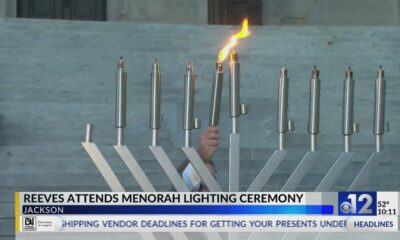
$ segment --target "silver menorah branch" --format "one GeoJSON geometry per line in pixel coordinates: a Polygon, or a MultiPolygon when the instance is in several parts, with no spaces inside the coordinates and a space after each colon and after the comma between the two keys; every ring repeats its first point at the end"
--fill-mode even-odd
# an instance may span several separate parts
{"type": "Polygon", "coordinates": [[[162,147],[158,145],[158,132],[161,127],[161,75],[160,64],[156,58],[152,66],[151,78],[150,105],[150,128],[152,132],[152,138],[151,145],[148,147],[169,179],[174,187],[178,192],[186,192],[190,191],[170,159],[162,147]]]}
{"type": "MultiPolygon", "coordinates": [[[[353,181],[347,190],[348,191],[360,191],[366,184],[371,175],[376,169],[379,163],[384,159],[385,155],[383,151],[383,143],[382,139],[385,132],[389,131],[389,122],[385,122],[385,105],[386,85],[386,81],[384,78],[384,71],[381,65],[377,71],[377,76],[375,84],[375,93],[374,112],[373,119],[374,117],[373,132],[374,136],[375,134],[376,139],[375,143],[376,147],[375,152],[373,152],[353,181]]],[[[321,240],[323,235],[322,233],[318,233],[314,240],[321,240]]]]}
{"type": "MultiPolygon", "coordinates": [[[[358,123],[353,123],[354,101],[354,85],[353,72],[349,66],[345,73],[343,100],[342,128],[342,132],[344,136],[344,150],[339,156],[323,178],[320,183],[314,191],[319,192],[329,191],[330,189],[340,176],[342,172],[346,167],[354,156],[354,155],[351,151],[351,135],[356,132],[358,132],[358,123]]],[[[281,239],[282,240],[292,240],[297,239],[300,233],[285,233],[281,239]]],[[[316,234],[316,239],[320,238],[320,234],[316,234]]]]}
{"type": "Polygon", "coordinates": [[[241,104],[240,95],[240,65],[238,52],[234,51],[230,54],[229,71],[229,90],[230,96],[230,114],[232,121],[232,129],[230,134],[229,143],[229,191],[239,191],[240,177],[239,178],[240,158],[239,160],[240,152],[240,145],[239,122],[239,116],[248,114],[248,106],[245,104],[241,104]]]}
{"type": "Polygon", "coordinates": [[[294,121],[288,119],[288,104],[289,84],[288,71],[286,67],[287,66],[283,66],[280,71],[280,75],[278,83],[278,103],[277,126],[277,131],[279,136],[279,140],[278,149],[282,151],[285,147],[285,134],[289,131],[294,131],[294,121]]]}
{"type": "Polygon", "coordinates": [[[186,68],[186,72],[184,82],[184,100],[183,123],[183,129],[185,133],[184,138],[184,145],[182,149],[185,154],[196,171],[200,176],[202,180],[206,185],[210,191],[221,192],[222,190],[220,186],[208,169],[205,163],[201,158],[197,151],[191,146],[191,130],[194,129],[200,128],[200,119],[194,118],[194,108],[195,86],[195,78],[194,65],[191,63],[189,63],[186,68]]]}
{"type": "Polygon", "coordinates": [[[310,149],[305,155],[288,179],[281,190],[283,192],[294,191],[309,170],[312,166],[319,156],[319,152],[317,150],[317,136],[319,132],[320,108],[320,86],[319,71],[314,64],[311,74],[309,90],[310,97],[309,98],[309,111],[308,128],[308,132],[310,136],[310,149]]]}
{"type": "Polygon", "coordinates": [[[278,149],[273,153],[255,179],[250,185],[247,191],[252,192],[260,191],[275,171],[287,154],[287,150],[284,149],[285,143],[285,134],[289,131],[294,131],[294,121],[288,120],[288,106],[289,84],[288,71],[285,65],[280,70],[280,74],[278,82],[278,94],[277,121],[278,143],[278,149]]]}
{"type": "Polygon", "coordinates": [[[351,152],[351,137],[353,133],[359,133],[359,124],[353,121],[354,111],[354,86],[355,82],[353,78],[353,72],[349,66],[345,74],[344,86],[343,105],[343,111],[342,120],[344,140],[344,152],[351,152]]]}
{"type": "MultiPolygon", "coordinates": [[[[150,128],[152,131],[152,143],[149,148],[155,158],[174,187],[177,192],[189,192],[189,189],[174,165],[162,147],[158,145],[157,133],[161,126],[161,76],[160,65],[157,60],[154,61],[152,70],[151,79],[150,114],[150,128]]],[[[191,64],[188,65],[185,80],[185,106],[184,111],[190,111],[184,113],[184,119],[186,130],[189,130],[200,127],[199,120],[188,120],[193,119],[194,101],[195,81],[194,66],[191,64]],[[193,125],[187,124],[188,121],[193,121],[193,125]]],[[[206,167],[195,150],[189,147],[182,148],[186,154],[192,158],[188,157],[191,163],[199,169],[204,170],[206,167]]],[[[209,180],[211,174],[206,173],[205,177],[203,173],[199,176],[206,178],[206,182],[211,182],[210,189],[217,190],[219,186],[215,180],[209,180]]],[[[215,233],[210,232],[204,234],[207,240],[222,240],[220,234],[215,232],[215,233]]],[[[185,131],[185,144],[190,145],[190,131],[185,131]]],[[[187,238],[181,234],[180,236],[174,236],[176,240],[183,237],[187,238]]]]}
{"type": "Polygon", "coordinates": [[[324,191],[328,191],[337,180],[342,172],[351,161],[355,154],[351,152],[351,137],[353,133],[359,132],[359,124],[354,122],[353,123],[354,107],[354,85],[353,72],[349,66],[345,73],[343,103],[342,126],[342,132],[344,136],[344,152],[341,153],[322,180],[316,189],[316,191],[320,192],[324,191]]]}
{"type": "MultiPolygon", "coordinates": [[[[317,135],[319,132],[319,120],[320,116],[319,112],[320,108],[320,86],[319,71],[315,65],[312,70],[309,87],[310,91],[309,92],[310,95],[309,100],[309,109],[308,132],[310,135],[310,149],[305,155],[296,168],[290,176],[282,188],[280,192],[286,192],[295,191],[301,181],[307,173],[319,156],[319,152],[317,150],[317,135]]],[[[297,239],[298,235],[297,233],[287,233],[282,236],[281,240],[293,240],[297,239]]],[[[249,236],[248,240],[255,240],[257,235],[253,233],[249,236]]],[[[280,73],[283,73],[282,69],[280,73]]]]}
{"type": "Polygon", "coordinates": [[[361,190],[366,184],[371,175],[375,170],[380,162],[384,159],[385,153],[383,150],[383,137],[384,133],[390,131],[389,122],[385,122],[385,111],[386,81],[384,78],[384,71],[381,65],[377,71],[377,76],[375,84],[375,93],[374,114],[374,118],[373,133],[375,136],[376,141],[375,143],[376,147],[375,152],[372,153],[367,161],[350,186],[349,191],[361,190]]]}

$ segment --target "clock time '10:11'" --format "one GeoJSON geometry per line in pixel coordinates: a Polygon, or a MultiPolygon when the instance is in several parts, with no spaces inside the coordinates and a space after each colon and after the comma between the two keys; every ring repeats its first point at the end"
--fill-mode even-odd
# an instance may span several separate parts
{"type": "Polygon", "coordinates": [[[377,211],[378,215],[397,215],[397,213],[396,209],[378,209],[377,211]]]}

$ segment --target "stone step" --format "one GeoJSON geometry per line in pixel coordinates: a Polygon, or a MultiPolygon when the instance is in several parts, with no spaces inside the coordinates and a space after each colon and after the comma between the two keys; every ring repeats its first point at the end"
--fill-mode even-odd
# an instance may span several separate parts
{"type": "MultiPolygon", "coordinates": [[[[49,146],[0,146],[0,158],[11,161],[22,160],[22,161],[39,160],[41,159],[49,161],[53,159],[59,159],[63,160],[72,159],[90,159],[80,143],[76,143],[73,145],[59,146],[55,145],[49,146]]],[[[132,151],[133,155],[137,157],[139,161],[145,161],[153,159],[153,156],[148,148],[149,147],[139,147],[131,146],[130,147],[128,143],[128,148],[132,151]]],[[[182,158],[184,158],[184,155],[181,149],[176,147],[164,147],[164,149],[172,160],[182,158]]],[[[109,154],[115,153],[114,149],[111,145],[107,146],[102,145],[98,145],[99,148],[104,155],[109,154]]]]}
{"type": "Polygon", "coordinates": [[[15,211],[14,212],[15,206],[15,205],[14,201],[1,201],[0,204],[0,211],[1,209],[0,215],[0,219],[9,218],[10,218],[14,217],[15,211]]]}
{"type": "MultiPolygon", "coordinates": [[[[31,89],[31,86],[25,87],[28,89],[24,89],[20,87],[16,88],[16,86],[6,87],[0,91],[0,101],[9,101],[22,102],[26,101],[43,103],[41,102],[60,103],[83,103],[106,104],[110,104],[114,107],[115,95],[115,86],[111,85],[111,89],[94,89],[90,86],[82,86],[78,89],[65,89],[58,91],[42,89],[31,89]]],[[[143,104],[147,103],[147,110],[149,107],[150,97],[149,92],[151,87],[143,88],[137,88],[134,85],[134,89],[128,89],[127,92],[128,97],[127,98],[128,104],[133,101],[142,102],[143,104]]],[[[163,89],[162,102],[171,102],[178,97],[183,99],[183,91],[179,89],[163,89]]]]}
{"type": "MultiPolygon", "coordinates": [[[[83,159],[55,159],[31,160],[12,158],[8,158],[4,163],[4,167],[1,172],[5,174],[13,175],[13,173],[26,175],[26,172],[29,172],[28,177],[32,175],[43,173],[51,175],[64,172],[66,177],[70,172],[73,176],[73,173],[91,173],[96,175],[97,171],[89,158],[83,159]],[[42,166],[42,164],[46,164],[50,166],[46,171],[36,166],[42,166]],[[75,162],[78,164],[73,164],[75,162]]],[[[289,176],[295,166],[292,161],[286,161],[284,160],[271,179],[275,178],[283,184],[289,176]]],[[[247,182],[254,178],[258,173],[259,169],[264,165],[264,162],[258,161],[253,161],[251,167],[244,163],[241,168],[245,172],[243,181],[247,182]]],[[[104,155],[115,155],[106,159],[117,173],[125,174],[129,175],[126,168],[115,152],[102,151],[104,155]]],[[[153,159],[140,159],[140,164],[150,176],[155,175],[163,175],[161,168],[156,171],[156,167],[159,167],[157,162],[153,159]]],[[[319,162],[317,161],[308,173],[311,174],[311,179],[316,179],[315,174],[319,175],[321,179],[332,164],[328,162],[319,162]]],[[[395,175],[400,167],[399,164],[387,163],[382,163],[374,174],[380,176],[386,176],[391,174],[391,173],[395,175]]],[[[216,161],[216,169],[221,175],[220,179],[227,179],[227,173],[228,161],[216,161]]],[[[362,167],[362,163],[358,162],[350,162],[346,170],[351,173],[346,179],[352,180],[355,176],[354,172],[357,172],[362,167]]],[[[178,165],[184,158],[181,152],[178,157],[174,159],[175,165],[178,165]]]]}
{"type": "Polygon", "coordinates": [[[0,238],[8,240],[15,239],[15,222],[14,218],[0,218],[0,238]]]}
{"type": "MultiPolygon", "coordinates": [[[[23,130],[25,131],[17,130],[0,130],[0,136],[10,136],[5,139],[0,139],[0,145],[11,145],[18,146],[22,145],[29,146],[47,146],[66,145],[68,146],[75,145],[81,142],[85,139],[85,131],[83,127],[82,130],[71,130],[67,131],[51,130],[23,130]]],[[[151,142],[150,130],[145,129],[145,133],[139,132],[134,132],[127,128],[125,136],[126,144],[130,144],[142,146],[148,146],[151,142]]],[[[93,134],[92,141],[102,145],[113,145],[116,141],[116,134],[115,130],[110,128],[109,132],[105,131],[99,132],[93,134]]],[[[168,144],[169,137],[168,133],[160,134],[159,140],[168,144]]]]}
{"type": "MultiPolygon", "coordinates": [[[[50,158],[37,156],[33,158],[24,158],[6,157],[3,162],[3,166],[0,173],[41,173],[45,174],[50,173],[97,173],[97,170],[88,156],[79,156],[79,158],[50,158]],[[41,166],[47,165],[45,169],[41,166]]],[[[159,164],[149,152],[144,154],[149,158],[142,158],[137,155],[139,151],[146,152],[148,149],[138,149],[138,151],[133,153],[142,168],[146,173],[153,174],[163,174],[163,170],[159,168],[159,164]]],[[[103,151],[103,155],[105,155],[108,162],[112,168],[116,173],[128,173],[129,171],[116,154],[113,149],[109,151],[103,151]]],[[[250,162],[241,162],[241,168],[246,174],[250,173],[250,177],[247,181],[253,180],[260,170],[265,165],[265,161],[257,161],[253,160],[250,162]]],[[[383,176],[396,173],[400,170],[400,163],[381,162],[374,173],[376,175],[383,176]]],[[[299,162],[283,160],[276,170],[275,174],[291,174],[297,166],[299,162]]],[[[333,162],[323,161],[316,161],[309,171],[309,173],[324,174],[332,166],[333,162]]],[[[347,166],[344,174],[349,174],[349,178],[355,177],[355,173],[359,172],[364,164],[363,162],[356,162],[352,161],[347,166]]],[[[227,174],[229,162],[225,160],[215,160],[215,169],[222,174],[227,174]]],[[[182,153],[176,152],[176,156],[170,158],[176,167],[186,158],[182,153]]]]}
{"type": "MultiPolygon", "coordinates": [[[[68,145],[56,145],[54,144],[46,146],[20,146],[16,145],[0,146],[0,156],[5,158],[14,159],[22,159],[26,158],[31,159],[53,159],[83,158],[87,157],[86,153],[81,145],[80,140],[68,145]]],[[[264,165],[267,161],[275,149],[264,148],[266,149],[256,148],[241,148],[240,155],[241,162],[247,164],[247,162],[251,165],[255,165],[255,169],[264,165]]],[[[139,159],[152,159],[153,157],[148,148],[148,143],[142,144],[133,144],[127,141],[127,144],[133,154],[139,159]]],[[[287,157],[283,160],[292,166],[297,165],[306,152],[306,150],[302,148],[290,148],[287,157]]],[[[334,152],[334,148],[327,148],[328,151],[320,152],[321,156],[317,162],[323,162],[332,163],[340,153],[340,150],[334,152]]],[[[182,151],[179,146],[163,146],[163,148],[171,159],[184,158],[182,151]]],[[[220,147],[214,156],[214,160],[217,164],[220,162],[227,163],[229,154],[229,149],[224,147],[220,147]]],[[[355,153],[356,157],[351,160],[354,162],[365,162],[368,158],[370,153],[368,148],[355,153]]],[[[383,162],[390,162],[390,160],[398,154],[398,151],[391,151],[386,152],[386,157],[383,162]]],[[[101,151],[115,151],[112,147],[113,142],[109,145],[103,144],[97,144],[101,151]]],[[[165,136],[168,138],[169,134],[164,132],[165,136]]],[[[135,136],[134,141],[139,140],[135,136]]],[[[395,160],[393,163],[397,163],[395,160]]]]}
{"type": "MultiPolygon", "coordinates": [[[[47,174],[39,173],[2,173],[5,179],[1,184],[1,186],[12,186],[18,188],[22,188],[28,184],[34,186],[41,186],[45,185],[50,187],[55,186],[63,186],[67,189],[73,190],[78,186],[85,186],[89,187],[100,186],[107,186],[103,178],[100,174],[95,172],[91,173],[63,173],[45,173],[47,174]],[[32,181],[33,178],[36,181],[32,181]]],[[[162,185],[169,182],[167,177],[158,173],[147,173],[148,176],[151,182],[158,183],[162,185]]],[[[117,175],[122,184],[126,184],[133,185],[135,181],[130,173],[122,173],[117,175]]]]}
{"type": "MultiPolygon", "coordinates": [[[[98,172],[98,170],[90,159],[86,158],[82,159],[34,159],[36,160],[28,159],[14,159],[11,161],[3,161],[2,167],[0,170],[0,174],[5,173],[26,173],[27,175],[40,173],[44,174],[55,173],[93,173],[98,172]],[[47,168],[43,168],[44,165],[47,168]]],[[[161,174],[164,172],[155,170],[155,166],[158,165],[157,161],[153,159],[140,159],[139,163],[141,167],[146,174],[161,174]]],[[[108,160],[111,167],[117,174],[122,173],[129,173],[129,171],[125,165],[116,165],[114,160],[108,160]]]]}

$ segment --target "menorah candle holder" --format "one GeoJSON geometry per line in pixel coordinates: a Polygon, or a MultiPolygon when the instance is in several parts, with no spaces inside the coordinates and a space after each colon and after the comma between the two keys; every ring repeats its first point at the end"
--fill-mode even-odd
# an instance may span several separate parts
{"type": "Polygon", "coordinates": [[[278,118],[277,120],[278,144],[278,148],[271,156],[265,165],[250,185],[247,191],[252,192],[261,191],[261,190],[270,178],[284,158],[285,158],[288,152],[284,149],[285,143],[285,134],[289,131],[294,131],[294,123],[292,120],[288,120],[288,106],[289,84],[288,71],[285,65],[280,70],[280,76],[278,82],[278,107],[277,114],[278,118]]]}
{"type": "MultiPolygon", "coordinates": [[[[373,152],[353,181],[347,191],[360,191],[366,184],[371,175],[376,169],[379,163],[384,159],[385,155],[383,151],[383,144],[382,140],[384,132],[389,131],[389,122],[385,122],[385,105],[386,85],[386,81],[384,78],[384,72],[381,65],[377,71],[377,77],[375,85],[375,94],[374,115],[374,119],[373,132],[376,137],[376,141],[375,143],[376,147],[375,152],[373,152]]],[[[323,233],[318,233],[314,240],[318,240],[322,239],[323,233]]]]}
{"type": "Polygon", "coordinates": [[[343,125],[344,145],[344,152],[341,153],[322,180],[316,189],[319,192],[328,191],[337,180],[340,176],[342,172],[351,161],[355,154],[351,152],[351,134],[359,132],[359,127],[358,123],[353,122],[354,106],[354,85],[353,72],[349,66],[345,73],[344,87],[343,102],[343,114],[342,121],[343,125]]]}
{"type": "Polygon", "coordinates": [[[115,110],[116,108],[115,114],[116,112],[115,119],[115,125],[117,129],[117,145],[121,145],[124,144],[124,129],[126,125],[126,100],[127,82],[127,78],[126,65],[122,57],[121,57],[117,64],[116,83],[116,97],[115,110]]]}
{"type": "Polygon", "coordinates": [[[288,179],[281,190],[283,192],[294,191],[309,170],[312,166],[319,156],[319,152],[317,150],[317,136],[319,132],[320,104],[320,87],[319,70],[314,66],[312,70],[310,81],[310,88],[309,109],[308,132],[310,136],[310,149],[305,155],[288,179]]]}
{"type": "Polygon", "coordinates": [[[161,80],[160,65],[157,60],[156,58],[152,66],[151,80],[150,105],[150,127],[152,130],[152,145],[155,146],[157,145],[157,141],[158,129],[160,128],[161,108],[160,109],[161,101],[161,80]]]}
{"type": "Polygon", "coordinates": [[[184,95],[184,104],[183,125],[183,129],[185,133],[184,138],[184,146],[181,148],[194,168],[199,175],[210,191],[215,192],[221,192],[222,190],[220,186],[208,169],[205,163],[201,158],[197,151],[191,146],[191,131],[194,127],[195,129],[200,128],[200,120],[193,117],[194,109],[195,82],[194,64],[189,63],[186,68],[184,87],[185,92],[184,95]]]}
{"type": "Polygon", "coordinates": [[[215,75],[212,87],[211,94],[210,108],[209,119],[209,126],[212,127],[216,127],[219,125],[220,113],[221,99],[223,84],[224,73],[223,64],[222,62],[217,62],[215,68],[215,75]]]}
{"type": "MultiPolygon", "coordinates": [[[[116,92],[115,125],[117,132],[117,142],[114,148],[142,190],[148,192],[157,191],[125,143],[124,138],[124,129],[126,125],[126,104],[127,76],[126,65],[122,58],[117,63],[116,92]]],[[[199,176],[210,191],[221,192],[222,189],[198,153],[191,145],[191,130],[195,129],[200,127],[200,120],[194,117],[195,76],[193,64],[189,64],[186,68],[184,95],[183,127],[185,139],[182,150],[199,176]]],[[[294,122],[288,119],[288,92],[289,81],[286,67],[281,67],[278,85],[278,103],[277,118],[278,146],[247,191],[260,191],[272,175],[287,153],[285,149],[285,136],[288,131],[294,130],[294,122]]],[[[152,130],[150,150],[177,191],[189,191],[188,187],[167,155],[162,147],[158,145],[158,131],[161,126],[161,76],[159,62],[154,61],[151,78],[150,119],[150,129],[152,130]]],[[[344,83],[343,106],[343,123],[344,149],[317,187],[315,191],[329,191],[354,156],[351,150],[351,134],[358,132],[358,123],[353,122],[354,100],[354,84],[353,73],[349,67],[346,72],[344,83]]],[[[238,117],[248,112],[248,106],[240,103],[240,90],[239,86],[240,74],[240,67],[238,55],[235,51],[231,56],[229,72],[230,86],[230,115],[232,119],[232,130],[230,134],[229,167],[229,191],[239,191],[239,169],[240,141],[238,117]]],[[[385,99],[386,89],[383,68],[379,67],[377,75],[375,93],[374,122],[373,133],[375,137],[375,150],[356,177],[348,189],[352,191],[361,189],[366,183],[369,177],[385,156],[383,149],[383,133],[389,130],[389,124],[385,122],[385,99]]],[[[281,191],[294,191],[319,155],[317,141],[319,130],[320,82],[318,69],[314,66],[310,81],[310,90],[308,132],[310,136],[310,148],[283,187],[281,191]]],[[[98,147],[92,140],[93,128],[91,124],[87,124],[85,139],[82,145],[112,191],[124,192],[124,188],[98,147]]],[[[223,72],[222,65],[217,65],[215,82],[213,87],[209,126],[219,126],[220,94],[222,86],[223,72]]],[[[188,238],[185,233],[171,233],[173,239],[187,240],[188,238]]],[[[206,239],[222,239],[218,233],[205,233],[206,239]]],[[[156,236],[152,233],[140,233],[142,238],[155,240],[156,236]]],[[[285,234],[282,239],[293,239],[297,234],[285,234]]],[[[238,235],[229,233],[230,240],[238,235]]],[[[251,234],[250,239],[255,235],[251,234]]]]}
{"type": "Polygon", "coordinates": [[[373,132],[376,137],[376,150],[372,153],[367,161],[350,186],[349,191],[361,190],[366,184],[368,180],[371,175],[376,169],[379,163],[383,160],[385,156],[385,152],[383,152],[383,136],[385,132],[389,131],[389,122],[385,122],[385,107],[386,85],[386,81],[384,78],[384,71],[381,65],[377,71],[377,77],[375,85],[375,94],[374,115],[374,119],[373,132]]]}
{"type": "Polygon", "coordinates": [[[240,103],[240,67],[239,56],[237,52],[233,51],[230,55],[229,71],[230,101],[230,114],[232,121],[232,130],[230,134],[229,143],[229,191],[239,191],[240,179],[239,175],[240,155],[240,144],[239,123],[239,119],[240,115],[244,115],[248,114],[248,105],[240,103]]]}

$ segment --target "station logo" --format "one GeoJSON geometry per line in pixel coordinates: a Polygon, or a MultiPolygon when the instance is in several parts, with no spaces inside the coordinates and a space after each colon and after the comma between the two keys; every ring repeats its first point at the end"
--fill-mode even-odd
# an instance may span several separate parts
{"type": "Polygon", "coordinates": [[[377,196],[376,192],[338,192],[338,215],[351,216],[373,216],[377,215],[377,196]]]}
{"type": "Polygon", "coordinates": [[[23,231],[36,231],[37,229],[37,221],[36,217],[23,217],[22,228],[23,231]]]}

